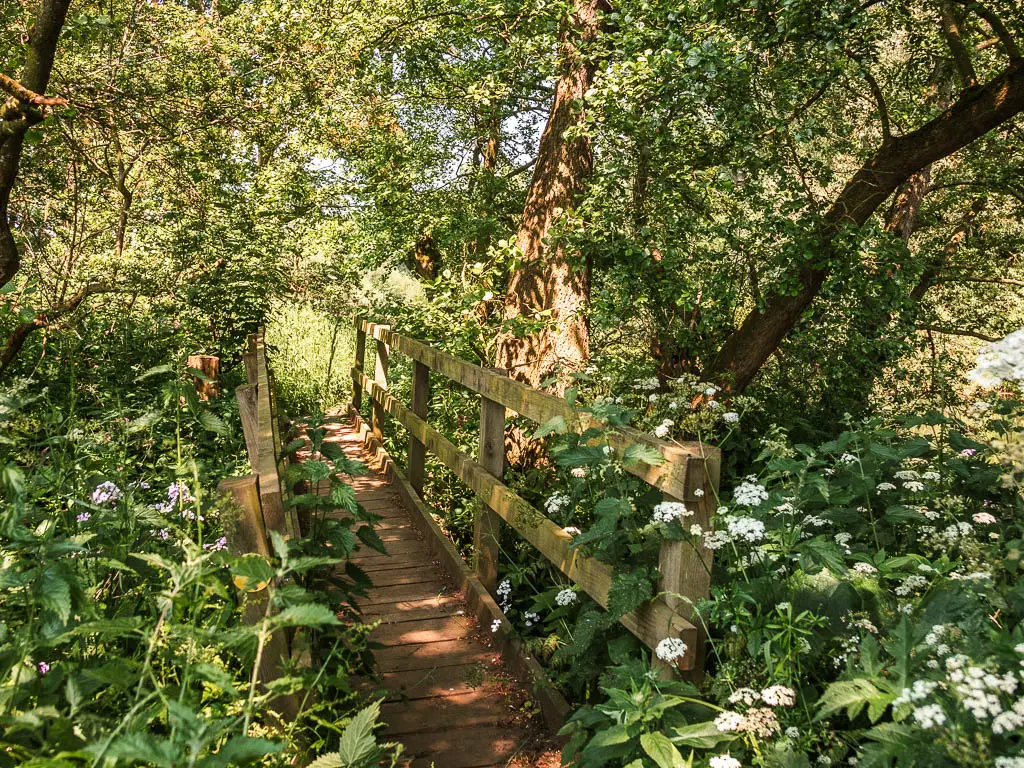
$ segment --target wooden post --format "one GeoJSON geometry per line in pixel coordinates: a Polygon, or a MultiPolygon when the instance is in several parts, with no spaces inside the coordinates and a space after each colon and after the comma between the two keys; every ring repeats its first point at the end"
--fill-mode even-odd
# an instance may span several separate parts
{"type": "MultiPolygon", "coordinates": [[[[504,435],[506,420],[505,406],[481,395],[481,413],[479,443],[479,462],[487,472],[499,480],[503,479],[505,464],[505,450],[504,435]]],[[[487,506],[480,504],[474,532],[474,572],[487,590],[493,594],[496,586],[501,518],[487,506]]]]}
{"type": "Polygon", "coordinates": [[[246,370],[247,384],[255,387],[258,383],[257,351],[256,353],[257,341],[256,334],[249,334],[247,341],[247,352],[243,354],[243,362],[246,370]]]}
{"type": "Polygon", "coordinates": [[[360,319],[356,318],[356,335],[355,354],[353,382],[353,391],[352,404],[355,411],[360,413],[362,406],[362,385],[359,377],[364,373],[365,365],[366,332],[360,326],[360,319]]]}
{"type": "Polygon", "coordinates": [[[259,460],[258,446],[259,442],[258,405],[257,400],[258,390],[255,385],[243,385],[236,388],[235,393],[239,408],[240,419],[245,440],[250,467],[255,471],[258,466],[259,460]]]}
{"type": "Polygon", "coordinates": [[[187,366],[202,372],[206,379],[201,378],[193,375],[195,389],[203,400],[220,395],[219,357],[211,355],[190,355],[187,360],[187,366]]]}
{"type": "MultiPolygon", "coordinates": [[[[702,617],[698,616],[693,604],[710,596],[710,586],[713,551],[705,546],[703,537],[693,543],[675,540],[662,540],[659,552],[660,591],[666,592],[665,601],[671,607],[677,610],[695,625],[697,632],[696,646],[692,650],[694,662],[688,676],[696,683],[702,677],[705,661],[706,633],[702,617]]],[[[687,498],[684,502],[693,515],[684,519],[687,526],[699,525],[702,531],[710,531],[718,483],[718,458],[691,457],[687,464],[687,498]]],[[[654,664],[666,677],[674,667],[654,658],[654,664]]],[[[669,501],[676,501],[671,497],[665,497],[669,501]]]]}
{"type": "MultiPolygon", "coordinates": [[[[413,361],[412,401],[412,412],[425,420],[428,416],[429,396],[429,367],[418,361],[413,361]]],[[[418,495],[422,498],[425,475],[425,446],[415,435],[410,432],[408,455],[408,477],[410,483],[418,495]]]]}
{"type": "MultiPolygon", "coordinates": [[[[388,390],[388,373],[389,351],[388,345],[378,339],[374,380],[377,386],[384,390],[388,390]]],[[[375,399],[373,403],[372,416],[372,430],[374,435],[379,441],[383,441],[383,430],[386,412],[382,404],[375,399]]],[[[388,331],[390,326],[380,326],[388,331]]]]}
{"type": "Polygon", "coordinates": [[[258,480],[257,475],[251,474],[243,477],[224,478],[218,485],[218,496],[230,498],[230,503],[237,516],[228,516],[223,518],[225,524],[224,529],[231,553],[241,555],[255,552],[268,557],[270,553],[260,502],[258,480]]]}

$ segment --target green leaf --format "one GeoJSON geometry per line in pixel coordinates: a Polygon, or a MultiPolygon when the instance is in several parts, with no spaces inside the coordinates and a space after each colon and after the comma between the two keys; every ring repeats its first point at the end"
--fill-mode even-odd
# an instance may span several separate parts
{"type": "Polygon", "coordinates": [[[350,721],[342,734],[338,747],[338,755],[346,766],[355,766],[360,764],[376,752],[376,742],[373,731],[380,713],[380,700],[359,711],[350,721]]]}
{"type": "Polygon", "coordinates": [[[385,546],[374,529],[368,526],[362,526],[357,530],[356,535],[362,543],[374,550],[383,554],[388,554],[385,546]]]}
{"type": "Polygon", "coordinates": [[[539,439],[555,433],[559,434],[563,434],[568,431],[568,426],[563,416],[559,415],[549,420],[539,427],[532,435],[532,439],[539,439]]]}
{"type": "Polygon", "coordinates": [[[699,749],[710,749],[722,742],[736,740],[741,734],[737,732],[724,732],[718,729],[713,720],[692,724],[674,729],[672,739],[674,743],[699,749]]]}
{"type": "Polygon", "coordinates": [[[639,607],[653,596],[653,585],[646,568],[640,567],[628,573],[619,573],[615,575],[608,593],[608,605],[607,609],[611,615],[617,618],[631,612],[639,607]]]}
{"type": "Polygon", "coordinates": [[[228,428],[226,423],[222,418],[211,412],[207,411],[203,411],[198,415],[198,420],[202,427],[208,431],[222,435],[228,433],[228,428]]]}
{"type": "Polygon", "coordinates": [[[252,553],[245,555],[231,563],[230,571],[235,580],[236,586],[240,589],[253,589],[262,584],[268,583],[274,576],[274,570],[262,555],[252,553]]]}
{"type": "Polygon", "coordinates": [[[334,485],[331,490],[330,500],[336,507],[340,507],[346,509],[350,513],[354,515],[358,513],[358,504],[354,488],[347,484],[343,484],[339,483],[334,485]]]}
{"type": "Polygon", "coordinates": [[[156,375],[174,372],[174,367],[170,364],[165,364],[153,367],[141,374],[136,379],[136,381],[142,381],[156,375]]]}
{"type": "Polygon", "coordinates": [[[628,465],[640,463],[644,463],[653,466],[658,466],[665,463],[665,459],[661,452],[650,446],[634,443],[626,448],[623,454],[623,461],[628,465]]]}
{"type": "Polygon", "coordinates": [[[34,592],[37,599],[43,607],[53,610],[65,624],[71,616],[71,589],[63,570],[54,565],[49,565],[42,571],[34,586],[34,592]]]}
{"type": "Polygon", "coordinates": [[[162,415],[160,411],[156,410],[152,410],[131,421],[126,428],[129,433],[136,433],[148,429],[157,424],[160,420],[162,415]]]}
{"type": "Polygon", "coordinates": [[[665,735],[659,732],[641,734],[641,745],[647,755],[653,759],[659,768],[685,768],[685,764],[681,755],[677,749],[665,735]]]}
{"type": "Polygon", "coordinates": [[[820,721],[840,710],[845,709],[848,718],[852,720],[867,706],[869,710],[869,716],[872,722],[877,722],[895,696],[881,690],[868,678],[854,678],[856,679],[838,681],[828,686],[818,703],[818,712],[814,719],[820,721]]]}
{"type": "Polygon", "coordinates": [[[336,625],[341,624],[337,617],[326,605],[311,603],[289,607],[272,617],[273,622],[277,627],[294,626],[312,626],[336,625]]]}

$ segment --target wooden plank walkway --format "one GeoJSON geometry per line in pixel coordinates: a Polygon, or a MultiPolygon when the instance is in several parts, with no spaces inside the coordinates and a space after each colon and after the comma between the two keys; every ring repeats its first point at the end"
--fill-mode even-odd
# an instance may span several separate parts
{"type": "MultiPolygon", "coordinates": [[[[464,603],[428,553],[419,528],[388,481],[378,473],[352,479],[358,502],[381,518],[375,527],[388,550],[387,556],[363,549],[352,560],[367,572],[375,584],[367,600],[362,601],[366,621],[382,620],[370,638],[386,647],[375,652],[387,697],[381,711],[387,724],[382,736],[405,745],[410,768],[482,768],[486,766],[511,766],[558,765],[552,752],[536,756],[535,749],[544,738],[518,707],[530,697],[504,666],[499,654],[464,603]]],[[[350,458],[367,461],[359,435],[350,423],[329,425],[327,441],[339,443],[350,458]]]]}

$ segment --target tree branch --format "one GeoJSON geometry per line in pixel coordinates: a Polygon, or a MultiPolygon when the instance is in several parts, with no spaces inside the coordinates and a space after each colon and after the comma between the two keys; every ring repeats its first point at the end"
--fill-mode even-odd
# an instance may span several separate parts
{"type": "Polygon", "coordinates": [[[986,7],[976,0],[954,0],[974,12],[988,23],[994,33],[1000,40],[1011,63],[1017,63],[1024,62],[1024,57],[1012,36],[1000,18],[986,7]]]}
{"type": "Polygon", "coordinates": [[[47,106],[68,105],[67,99],[60,97],[47,97],[37,93],[27,88],[17,81],[0,72],[0,88],[8,93],[17,100],[35,106],[47,106]]]}
{"type": "Polygon", "coordinates": [[[917,330],[943,334],[965,336],[979,339],[990,343],[999,341],[1002,337],[995,337],[985,334],[979,332],[962,329],[944,328],[929,326],[917,326],[917,330]]]}
{"type": "Polygon", "coordinates": [[[953,60],[964,86],[968,88],[974,87],[979,83],[970,57],[962,41],[960,29],[960,24],[951,0],[947,0],[941,3],[940,10],[943,37],[949,47],[953,60]]]}
{"type": "Polygon", "coordinates": [[[110,292],[110,288],[100,283],[92,283],[84,287],[68,300],[48,310],[39,313],[31,320],[21,323],[12,331],[0,356],[0,378],[16,358],[30,334],[37,330],[48,327],[71,314],[77,309],[88,296],[100,293],[110,292]]]}

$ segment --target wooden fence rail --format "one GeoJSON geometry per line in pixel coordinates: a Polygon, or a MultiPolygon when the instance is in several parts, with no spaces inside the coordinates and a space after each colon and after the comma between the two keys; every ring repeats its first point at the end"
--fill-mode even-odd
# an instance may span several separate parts
{"type": "MultiPolygon", "coordinates": [[[[499,525],[503,520],[603,607],[607,607],[613,574],[610,566],[571,549],[572,536],[504,484],[504,437],[507,409],[542,424],[560,416],[568,428],[579,431],[599,424],[587,414],[579,413],[564,400],[533,389],[498,372],[474,365],[367,320],[356,320],[356,358],[353,368],[353,412],[358,414],[365,393],[372,402],[372,432],[379,441],[387,414],[393,417],[409,432],[408,482],[422,498],[426,451],[432,453],[476,493],[486,507],[475,525],[473,560],[476,576],[493,594],[497,570],[499,525]],[[465,454],[428,423],[429,381],[431,370],[481,395],[481,429],[478,461],[465,454]],[[392,352],[402,353],[413,360],[412,407],[407,407],[388,392],[388,363],[392,352]],[[365,374],[366,339],[376,339],[377,352],[374,378],[365,374]]],[[[693,604],[709,595],[712,552],[703,546],[666,540],[659,551],[660,595],[619,621],[652,650],[665,637],[683,638],[689,649],[678,667],[699,675],[703,667],[703,634],[694,623],[693,604]]],[[[694,514],[689,520],[708,530],[719,481],[720,451],[704,443],[670,443],[624,427],[608,433],[608,442],[621,456],[630,445],[642,445],[657,451],[665,460],[659,464],[633,463],[625,469],[660,490],[668,500],[684,501],[694,514]]]]}
{"type": "MultiPolygon", "coordinates": [[[[249,337],[248,352],[243,355],[248,383],[235,389],[252,474],[241,477],[226,478],[218,485],[218,494],[229,499],[234,516],[225,517],[225,531],[231,551],[236,554],[256,553],[270,558],[271,548],[268,536],[271,531],[277,531],[287,539],[300,535],[295,507],[286,508],[284,500],[282,447],[273,378],[268,362],[263,328],[249,337]]],[[[299,656],[304,652],[298,637],[278,630],[269,638],[259,670],[259,681],[266,683],[280,677],[288,656],[299,656]]],[[[240,588],[250,593],[245,596],[244,620],[255,625],[263,620],[268,597],[265,586],[251,591],[244,585],[240,588]]],[[[294,718],[299,708],[298,697],[291,694],[277,697],[272,706],[286,718],[294,718]]]]}

